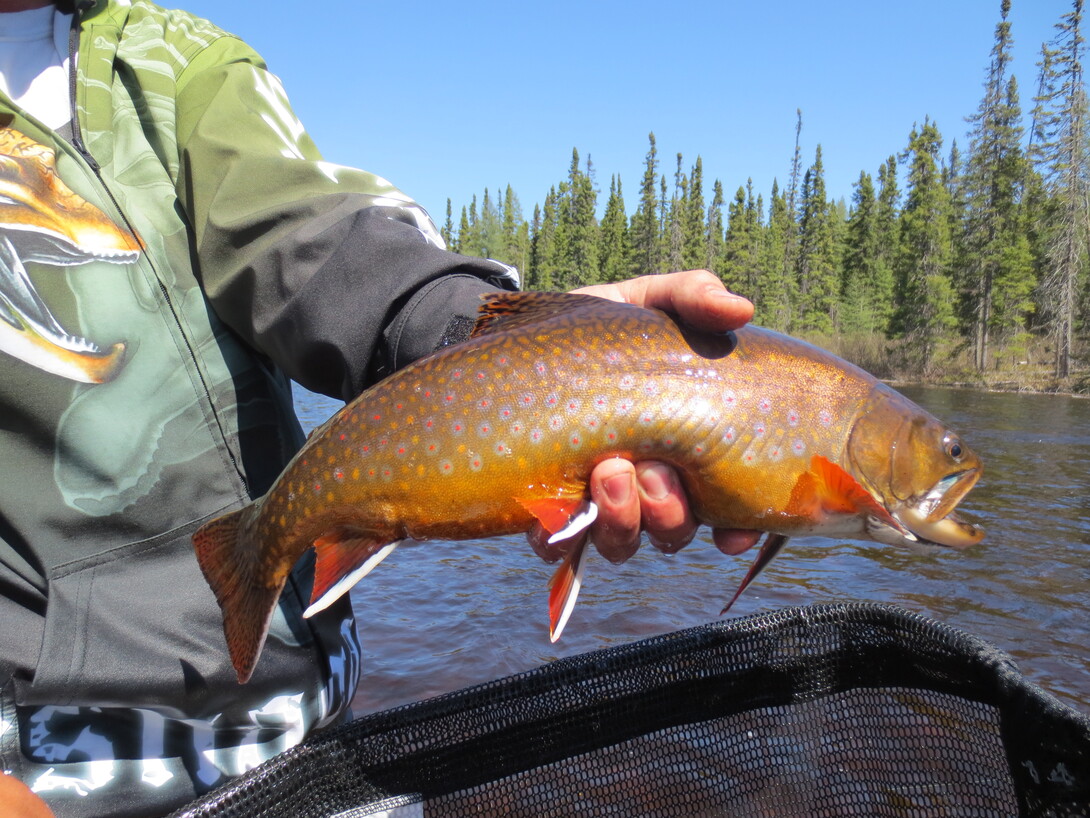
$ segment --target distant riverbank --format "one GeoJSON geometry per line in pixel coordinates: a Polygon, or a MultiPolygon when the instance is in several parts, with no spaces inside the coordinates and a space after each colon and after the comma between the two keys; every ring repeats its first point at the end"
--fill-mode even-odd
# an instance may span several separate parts
{"type": "Polygon", "coordinates": [[[902,339],[891,340],[877,334],[851,335],[804,335],[804,339],[859,366],[891,385],[912,385],[972,389],[981,391],[1035,394],[1063,394],[1090,398],[1090,359],[1085,350],[1078,350],[1072,361],[1075,372],[1063,380],[1054,375],[1052,351],[1046,339],[1030,338],[1021,343],[1000,347],[992,353],[986,371],[981,371],[972,365],[970,350],[964,342],[951,341],[943,345],[932,355],[926,367],[919,365],[919,352],[912,343],[902,339]]]}

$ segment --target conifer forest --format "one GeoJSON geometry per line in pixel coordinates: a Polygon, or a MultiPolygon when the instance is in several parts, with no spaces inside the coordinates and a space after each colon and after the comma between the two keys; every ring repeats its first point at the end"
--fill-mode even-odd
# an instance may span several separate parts
{"type": "Polygon", "coordinates": [[[805,112],[797,112],[794,155],[784,157],[784,177],[765,192],[744,181],[732,192],[722,181],[703,178],[701,157],[664,156],[651,133],[644,168],[623,184],[639,186],[634,213],[627,213],[620,176],[597,180],[592,161],[573,149],[567,173],[534,205],[528,221],[514,189],[485,190],[456,214],[449,199],[442,231],[450,247],[462,253],[493,258],[518,266],[527,289],[558,290],[673,270],[707,268],[757,305],[756,323],[812,340],[884,377],[1005,388],[1090,392],[1090,120],[1084,69],[1083,0],[1074,0],[1040,51],[1032,87],[1020,86],[1010,69],[1013,38],[1008,18],[1011,0],[1001,0],[991,53],[982,56],[983,94],[976,111],[944,133],[936,121],[906,123],[906,138],[879,168],[861,168],[848,201],[827,196],[820,144],[805,158],[799,143],[805,112]]]}

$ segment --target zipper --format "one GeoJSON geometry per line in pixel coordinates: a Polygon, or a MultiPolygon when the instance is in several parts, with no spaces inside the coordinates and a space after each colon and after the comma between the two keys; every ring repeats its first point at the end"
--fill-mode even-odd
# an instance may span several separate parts
{"type": "MultiPolygon", "coordinates": [[[[71,125],[72,133],[71,144],[99,177],[100,166],[83,142],[77,107],[77,78],[76,61],[78,50],[80,21],[83,13],[89,10],[94,4],[94,0],[77,0],[73,12],[68,41],[69,77],[68,76],[71,125]]],[[[112,192],[107,189],[108,194],[113,198],[112,192]]]]}
{"type": "Polygon", "coordinates": [[[203,371],[168,289],[158,275],[143,243],[110,186],[103,177],[101,167],[83,141],[77,103],[77,76],[76,59],[78,51],[80,20],[83,13],[91,9],[97,0],[76,0],[68,42],[70,103],[72,136],[70,143],[91,169],[102,190],[104,190],[115,211],[130,234],[143,249],[145,260],[153,272],[162,297],[169,310],[180,337],[193,364],[193,369],[199,379],[208,406],[214,419],[230,463],[241,483],[245,496],[241,498],[246,503],[252,498],[249,482],[236,454],[228,443],[228,435],[220,416],[203,371]]]}

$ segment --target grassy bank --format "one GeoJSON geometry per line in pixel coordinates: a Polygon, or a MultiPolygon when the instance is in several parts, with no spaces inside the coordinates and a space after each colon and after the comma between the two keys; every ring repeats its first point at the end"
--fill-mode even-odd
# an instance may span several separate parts
{"type": "Polygon", "coordinates": [[[1085,342],[1077,345],[1072,361],[1072,375],[1065,379],[1056,378],[1053,372],[1053,350],[1047,339],[1028,336],[1002,346],[996,345],[986,370],[980,371],[973,365],[972,352],[963,340],[940,343],[926,365],[922,362],[918,346],[904,340],[890,340],[879,333],[842,335],[804,334],[805,339],[854,363],[881,379],[893,382],[975,388],[994,391],[1061,393],[1090,396],[1090,345],[1085,342]]]}

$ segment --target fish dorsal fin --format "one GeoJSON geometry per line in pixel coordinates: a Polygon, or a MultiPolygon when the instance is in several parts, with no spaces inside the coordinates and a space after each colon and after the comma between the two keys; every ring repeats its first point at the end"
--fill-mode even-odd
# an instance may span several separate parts
{"type": "Polygon", "coordinates": [[[810,470],[801,475],[793,490],[790,505],[792,511],[816,520],[828,514],[867,514],[898,530],[903,530],[899,522],[851,475],[841,467],[821,455],[816,455],[812,458],[810,470]]]}
{"type": "MultiPolygon", "coordinates": [[[[477,337],[504,330],[550,321],[562,316],[569,316],[575,311],[593,310],[604,319],[619,313],[631,315],[633,310],[643,309],[633,305],[584,294],[533,292],[499,292],[483,295],[484,302],[479,309],[477,320],[471,337],[477,337]]],[[[646,311],[651,315],[660,314],[655,311],[646,311]]]]}

